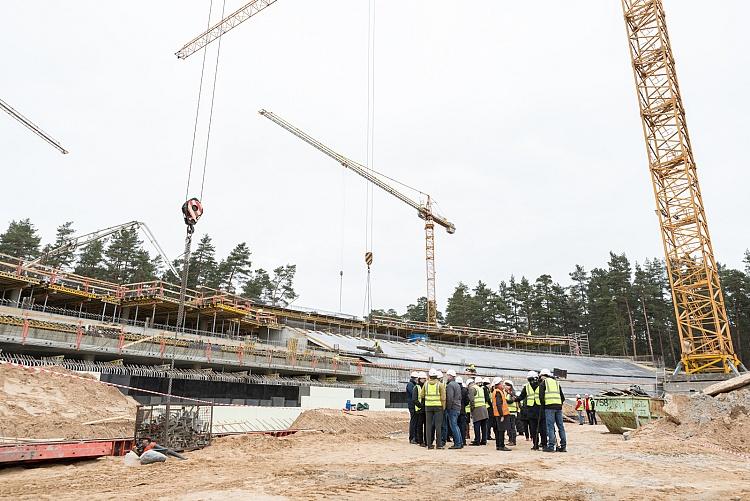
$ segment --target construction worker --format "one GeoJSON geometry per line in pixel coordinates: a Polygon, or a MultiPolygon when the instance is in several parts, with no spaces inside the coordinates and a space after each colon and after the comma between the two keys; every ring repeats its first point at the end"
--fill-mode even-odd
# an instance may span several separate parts
{"type": "Polygon", "coordinates": [[[462,402],[464,414],[465,429],[463,437],[464,439],[464,444],[468,444],[470,439],[471,408],[470,404],[469,389],[469,385],[473,383],[475,379],[467,378],[464,384],[462,395],[462,402]]]}
{"type": "Polygon", "coordinates": [[[488,441],[493,439],[493,430],[496,434],[495,427],[495,421],[491,414],[491,385],[492,379],[488,377],[482,378],[482,383],[481,385],[483,389],[485,397],[485,405],[487,409],[488,413],[488,419],[485,424],[486,430],[486,435],[488,441]]]}
{"type": "Polygon", "coordinates": [[[491,394],[492,414],[495,421],[495,432],[496,450],[501,451],[510,451],[511,449],[507,448],[505,444],[505,434],[509,421],[509,409],[506,397],[507,397],[501,377],[495,377],[491,383],[493,389],[491,394]]]}
{"type": "Polygon", "coordinates": [[[543,369],[540,373],[539,398],[542,403],[544,408],[547,433],[547,444],[544,450],[546,452],[566,452],[566,436],[563,419],[562,406],[565,399],[562,389],[557,381],[548,369],[543,369]],[[556,449],[555,425],[559,434],[560,444],[556,449]]]}
{"type": "Polygon", "coordinates": [[[529,428],[532,439],[532,450],[540,450],[540,434],[541,438],[542,449],[546,444],[546,426],[541,425],[541,404],[538,391],[539,383],[537,371],[530,370],[527,374],[527,381],[516,401],[523,401],[525,413],[525,417],[529,424],[529,428]]]}
{"type": "Polygon", "coordinates": [[[585,409],[588,415],[588,403],[584,403],[583,399],[582,399],[580,394],[576,394],[576,400],[575,409],[578,415],[579,425],[584,425],[584,417],[583,415],[585,409]]]}
{"type": "Polygon", "coordinates": [[[438,376],[439,372],[432,367],[429,371],[429,378],[423,388],[426,418],[427,445],[428,449],[436,449],[433,441],[437,442],[437,449],[444,449],[445,445],[442,442],[442,430],[443,414],[445,407],[445,386],[439,381],[438,376]]]}
{"type": "Polygon", "coordinates": [[[472,375],[476,375],[477,372],[474,364],[470,364],[470,365],[466,367],[465,372],[472,375]]]}
{"type": "Polygon", "coordinates": [[[595,406],[596,406],[593,396],[587,395],[586,401],[587,403],[587,412],[590,425],[596,425],[597,423],[595,406]]]}
{"type": "MultiPolygon", "coordinates": [[[[461,391],[461,400],[460,409],[457,422],[461,439],[462,445],[466,443],[467,414],[465,408],[468,404],[468,391],[463,380],[462,376],[456,376],[455,381],[459,384],[461,391]]],[[[455,438],[454,443],[455,445],[455,438]]]]}
{"type": "Polygon", "coordinates": [[[509,414],[508,415],[508,421],[506,429],[508,434],[508,446],[515,446],[516,442],[517,430],[516,430],[518,410],[518,404],[515,400],[515,391],[513,383],[511,380],[505,380],[503,383],[506,396],[506,400],[508,407],[509,414]]]}
{"type": "Polygon", "coordinates": [[[407,406],[410,414],[409,433],[409,444],[416,444],[416,427],[417,421],[415,407],[415,402],[417,395],[417,387],[418,371],[411,371],[410,378],[406,385],[407,406]]]}
{"type": "Polygon", "coordinates": [[[415,441],[421,446],[426,447],[426,433],[425,426],[426,428],[424,401],[424,393],[423,388],[427,378],[427,374],[421,370],[418,374],[416,389],[417,395],[415,403],[415,411],[417,418],[415,433],[415,441]]]}
{"type": "MultiPolygon", "coordinates": [[[[489,417],[486,405],[485,396],[483,389],[475,380],[469,380],[469,392],[470,410],[474,428],[474,440],[470,445],[474,446],[487,445],[487,432],[486,425],[489,417]]],[[[479,376],[477,379],[481,379],[479,376]]]]}
{"type": "Polygon", "coordinates": [[[446,388],[446,413],[448,417],[448,423],[452,433],[453,440],[453,444],[449,449],[463,449],[463,436],[458,424],[459,415],[462,411],[462,389],[460,385],[457,381],[456,373],[452,368],[446,372],[448,381],[446,388]]]}

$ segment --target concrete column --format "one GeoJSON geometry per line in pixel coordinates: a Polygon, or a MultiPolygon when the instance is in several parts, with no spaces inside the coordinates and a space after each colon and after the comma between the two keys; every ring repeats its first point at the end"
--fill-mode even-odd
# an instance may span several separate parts
{"type": "Polygon", "coordinates": [[[124,306],[126,307],[122,307],[121,312],[120,319],[126,321],[130,319],[131,307],[129,306],[124,306]]]}
{"type": "Polygon", "coordinates": [[[14,289],[10,290],[10,293],[9,298],[11,302],[16,302],[17,304],[20,300],[22,291],[22,288],[16,288],[18,289],[14,289]]]}

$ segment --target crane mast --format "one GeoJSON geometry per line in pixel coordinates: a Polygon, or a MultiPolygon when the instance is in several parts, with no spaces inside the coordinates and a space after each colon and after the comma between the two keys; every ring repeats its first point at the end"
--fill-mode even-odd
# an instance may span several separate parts
{"type": "Polygon", "coordinates": [[[733,349],[725,305],[710,237],[675,68],[675,63],[669,39],[662,0],[621,0],[624,14],[650,170],[656,202],[679,336],[682,346],[680,367],[687,373],[710,372],[736,373],[741,364],[733,349]]]}
{"type": "Polygon", "coordinates": [[[191,55],[222,36],[224,34],[277,1],[278,0],[252,0],[239,9],[230,14],[203,33],[197,36],[179,50],[174,54],[180,59],[185,59],[191,55]]]}
{"type": "Polygon", "coordinates": [[[445,228],[449,234],[455,233],[455,225],[443,217],[433,212],[433,203],[430,196],[426,195],[427,201],[423,204],[402,193],[382,180],[366,167],[338,153],[298,128],[271,112],[264,110],[259,110],[260,114],[309,144],[341,164],[400,200],[415,209],[419,217],[425,221],[426,254],[427,292],[427,322],[434,326],[437,322],[436,290],[435,279],[435,256],[434,227],[436,223],[445,228]]]}

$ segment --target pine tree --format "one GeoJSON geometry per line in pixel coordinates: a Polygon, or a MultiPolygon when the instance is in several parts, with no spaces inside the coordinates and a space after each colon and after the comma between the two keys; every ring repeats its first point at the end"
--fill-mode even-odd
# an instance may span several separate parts
{"type": "MultiPolygon", "coordinates": [[[[427,322],[427,298],[423,296],[418,298],[415,304],[410,304],[407,306],[405,314],[400,317],[406,320],[421,322],[427,322]]],[[[436,318],[439,323],[443,323],[444,319],[442,312],[436,311],[436,318]]]]}
{"type": "MultiPolygon", "coordinates": [[[[56,231],[56,237],[54,243],[45,245],[42,251],[42,255],[45,255],[51,251],[64,245],[69,238],[76,231],[72,228],[73,222],[68,221],[58,227],[56,231]]],[[[47,265],[59,269],[66,269],[72,266],[75,260],[75,250],[71,249],[48,257],[43,261],[47,265]]]]}
{"type": "Polygon", "coordinates": [[[215,256],[215,248],[209,235],[205,234],[200,240],[195,250],[190,257],[190,262],[188,274],[188,287],[193,289],[199,286],[214,288],[218,287],[218,268],[215,256]]]}
{"type": "Polygon", "coordinates": [[[4,233],[0,235],[0,253],[27,260],[33,259],[39,256],[39,247],[41,239],[30,219],[26,218],[18,221],[12,220],[4,233]]]}
{"type": "Polygon", "coordinates": [[[82,276],[100,279],[106,278],[106,272],[104,264],[104,244],[102,240],[95,240],[83,248],[80,253],[76,267],[74,271],[77,274],[82,276]]]}
{"type": "Polygon", "coordinates": [[[458,326],[471,326],[473,314],[473,300],[467,286],[460,282],[455,289],[453,294],[448,300],[446,311],[446,320],[449,325],[458,326]]]}
{"type": "Polygon", "coordinates": [[[237,290],[242,290],[246,282],[250,277],[252,264],[250,258],[251,253],[245,242],[237,245],[230,253],[225,260],[222,261],[218,267],[219,286],[223,289],[229,292],[233,292],[237,290]]]}

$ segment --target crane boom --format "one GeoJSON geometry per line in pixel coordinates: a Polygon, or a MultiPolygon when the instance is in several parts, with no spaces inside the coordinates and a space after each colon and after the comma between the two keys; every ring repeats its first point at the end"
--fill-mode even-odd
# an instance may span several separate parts
{"type": "Polygon", "coordinates": [[[61,144],[19,112],[12,107],[0,98],[0,108],[32,131],[62,153],[63,154],[68,154],[69,152],[61,144]]]}
{"type": "Polygon", "coordinates": [[[449,234],[455,233],[455,225],[443,217],[433,213],[431,196],[426,195],[427,199],[425,204],[416,201],[392,187],[374,174],[370,169],[336,152],[300,129],[292,125],[271,112],[264,110],[259,110],[260,114],[340,163],[344,167],[350,169],[359,175],[413,208],[417,209],[418,216],[425,220],[425,240],[427,287],[427,323],[433,325],[437,323],[437,307],[436,303],[434,225],[436,223],[445,228],[449,234]]]}
{"type": "Polygon", "coordinates": [[[445,228],[451,234],[455,232],[455,225],[443,217],[433,213],[429,204],[423,204],[407,196],[386,183],[364,166],[338,153],[300,129],[281,118],[272,112],[264,110],[259,110],[259,114],[265,117],[301,139],[335,160],[345,167],[353,171],[359,175],[417,210],[419,215],[423,219],[432,218],[434,222],[445,228]]]}
{"type": "Polygon", "coordinates": [[[24,264],[21,269],[27,269],[32,267],[53,256],[85,246],[95,241],[103,239],[124,230],[128,230],[132,228],[138,228],[143,229],[148,239],[156,249],[172,272],[177,276],[181,276],[164,252],[151,231],[145,223],[137,221],[130,222],[121,224],[88,233],[75,237],[67,239],[59,246],[46,252],[41,256],[24,264]]]}
{"type": "Polygon", "coordinates": [[[186,44],[174,54],[180,59],[185,59],[220,37],[224,34],[277,1],[278,0],[252,0],[236,11],[230,14],[203,33],[199,35],[186,44]]]}
{"type": "Polygon", "coordinates": [[[680,364],[688,374],[700,372],[736,372],[742,366],[733,349],[725,305],[698,181],[696,167],[686,123],[685,112],[680,94],[662,0],[621,0],[624,14],[649,164],[654,190],[678,330],[682,347],[680,364]]]}

